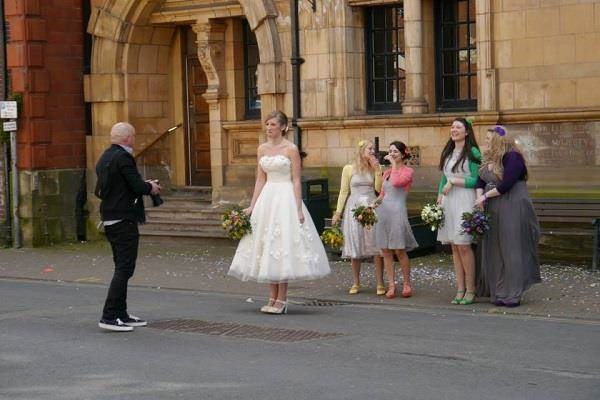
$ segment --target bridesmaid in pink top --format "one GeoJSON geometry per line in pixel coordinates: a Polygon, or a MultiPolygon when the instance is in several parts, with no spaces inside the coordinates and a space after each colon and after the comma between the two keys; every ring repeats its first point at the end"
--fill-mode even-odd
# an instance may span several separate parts
{"type": "Polygon", "coordinates": [[[388,279],[388,290],[385,296],[390,299],[396,297],[396,291],[394,261],[394,253],[398,259],[403,273],[403,284],[402,297],[412,297],[412,288],[410,276],[410,267],[407,252],[418,246],[411,229],[406,208],[406,198],[412,184],[413,170],[404,163],[410,156],[407,146],[398,140],[390,143],[388,155],[384,158],[390,161],[392,167],[384,173],[381,193],[376,202],[378,206],[376,210],[378,222],[375,226],[375,234],[377,247],[381,249],[384,260],[384,264],[388,279]]]}

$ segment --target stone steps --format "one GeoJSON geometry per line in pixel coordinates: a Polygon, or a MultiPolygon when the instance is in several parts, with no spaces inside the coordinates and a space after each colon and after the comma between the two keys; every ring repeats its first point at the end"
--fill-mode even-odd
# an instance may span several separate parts
{"type": "Polygon", "coordinates": [[[226,238],[225,232],[221,226],[221,217],[226,208],[219,206],[214,206],[210,203],[211,195],[210,188],[198,187],[173,189],[170,194],[162,197],[164,202],[160,207],[146,207],[146,224],[140,226],[140,235],[150,237],[179,237],[202,238],[226,238]]]}

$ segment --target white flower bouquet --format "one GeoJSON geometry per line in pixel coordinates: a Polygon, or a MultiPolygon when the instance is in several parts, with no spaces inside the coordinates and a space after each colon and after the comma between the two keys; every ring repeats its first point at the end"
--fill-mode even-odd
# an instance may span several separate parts
{"type": "Polygon", "coordinates": [[[440,205],[436,204],[425,204],[421,212],[421,218],[425,224],[429,226],[433,232],[444,224],[444,213],[443,209],[440,205]]]}

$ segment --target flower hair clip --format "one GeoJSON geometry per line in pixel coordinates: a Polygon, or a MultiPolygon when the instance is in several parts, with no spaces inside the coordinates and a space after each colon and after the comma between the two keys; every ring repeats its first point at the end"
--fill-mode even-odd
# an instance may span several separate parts
{"type": "Polygon", "coordinates": [[[468,117],[470,118],[465,118],[466,123],[472,128],[473,128],[473,122],[474,122],[473,118],[468,117]]]}
{"type": "Polygon", "coordinates": [[[491,129],[490,130],[496,133],[500,136],[503,137],[506,135],[506,131],[504,128],[504,127],[498,125],[491,129]]]}
{"type": "Polygon", "coordinates": [[[360,147],[364,146],[367,142],[366,140],[360,140],[357,144],[358,147],[360,147]]]}

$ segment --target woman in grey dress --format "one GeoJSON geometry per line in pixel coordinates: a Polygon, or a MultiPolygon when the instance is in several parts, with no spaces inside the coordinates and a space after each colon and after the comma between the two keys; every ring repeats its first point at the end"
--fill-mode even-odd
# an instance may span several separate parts
{"type": "Polygon", "coordinates": [[[374,230],[365,228],[353,218],[352,209],[361,205],[365,206],[373,203],[376,197],[375,191],[380,192],[382,182],[381,167],[374,153],[373,143],[367,140],[360,140],[356,148],[356,157],[354,163],[346,165],[343,169],[336,211],[332,219],[332,225],[338,225],[343,212],[342,228],[344,239],[344,244],[341,256],[350,258],[353,272],[353,284],[349,290],[349,294],[357,294],[361,291],[360,280],[361,260],[368,257],[374,257],[375,275],[377,283],[376,294],[381,295],[385,294],[385,288],[383,284],[383,262],[375,243],[374,230]]]}
{"type": "Polygon", "coordinates": [[[394,263],[394,253],[397,257],[402,270],[403,278],[403,284],[402,297],[412,297],[412,288],[410,274],[410,266],[407,252],[417,247],[418,245],[413,235],[408,218],[406,206],[406,198],[412,183],[413,169],[405,165],[405,161],[409,158],[410,154],[405,144],[398,141],[390,143],[388,155],[384,158],[391,162],[391,168],[384,172],[382,191],[375,204],[379,204],[376,210],[378,221],[375,227],[376,245],[381,249],[384,260],[384,264],[388,279],[388,290],[385,295],[390,299],[396,297],[396,289],[394,263]]]}
{"type": "Polygon", "coordinates": [[[483,296],[489,291],[490,301],[499,306],[515,307],[519,305],[523,294],[531,285],[541,282],[537,248],[540,235],[539,224],[526,186],[527,169],[524,157],[513,136],[508,134],[505,128],[497,126],[487,132],[486,142],[488,148],[484,155],[484,160],[479,172],[476,206],[484,208],[490,215],[490,230],[483,236],[481,254],[481,271],[479,279],[479,290],[483,296]]]}

